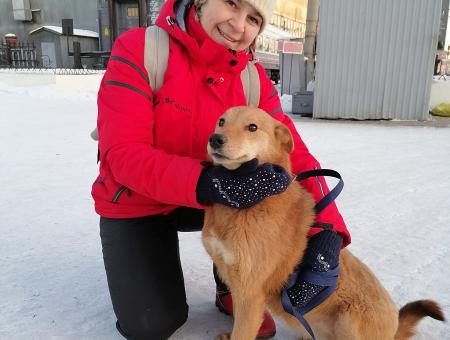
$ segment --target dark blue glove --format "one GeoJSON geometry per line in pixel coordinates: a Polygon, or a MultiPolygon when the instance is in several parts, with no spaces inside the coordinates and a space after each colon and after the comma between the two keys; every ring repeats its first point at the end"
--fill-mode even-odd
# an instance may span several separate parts
{"type": "Polygon", "coordinates": [[[198,181],[196,190],[197,200],[200,204],[207,205],[215,203],[223,204],[230,207],[242,209],[250,207],[258,203],[266,197],[284,192],[292,181],[292,178],[286,170],[280,166],[268,163],[259,166],[257,158],[242,164],[237,170],[229,170],[222,166],[214,166],[206,167],[202,172],[198,181]]]}
{"type": "Polygon", "coordinates": [[[340,250],[342,245],[342,238],[335,232],[328,230],[324,230],[310,238],[301,264],[297,269],[298,273],[294,284],[287,288],[287,294],[293,307],[298,307],[305,313],[315,307],[326,299],[333,292],[337,282],[340,250]],[[330,287],[334,287],[326,292],[324,290],[330,287]],[[323,292],[322,296],[318,295],[323,292]],[[331,275],[327,274],[334,273],[331,275]]]}

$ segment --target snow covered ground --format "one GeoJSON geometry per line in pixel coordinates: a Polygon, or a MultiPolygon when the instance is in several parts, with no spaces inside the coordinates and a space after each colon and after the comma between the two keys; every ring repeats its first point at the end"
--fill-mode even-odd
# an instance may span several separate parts
{"type": "MultiPolygon", "coordinates": [[[[110,302],[103,265],[97,220],[90,194],[90,186],[96,175],[96,145],[88,136],[96,121],[96,93],[89,89],[69,92],[50,82],[37,86],[38,80],[23,86],[14,85],[0,72],[0,186],[2,190],[0,207],[0,339],[93,339],[98,340],[121,339],[114,327],[115,319],[110,302]]],[[[295,118],[297,127],[312,152],[321,162],[322,166],[339,170],[347,184],[337,202],[354,239],[349,248],[373,269],[399,306],[418,298],[432,298],[440,303],[449,318],[450,311],[450,127],[444,123],[437,127],[427,124],[409,124],[369,122],[327,121],[295,118]]],[[[180,234],[182,259],[190,309],[189,321],[171,338],[175,340],[205,340],[232,327],[231,319],[217,312],[213,302],[214,287],[210,260],[200,244],[200,233],[180,234]]],[[[421,322],[416,339],[450,339],[449,324],[427,319],[421,322]]],[[[294,339],[293,334],[279,321],[277,339],[294,339]]],[[[289,107],[289,98],[285,98],[284,106],[289,107]]]]}

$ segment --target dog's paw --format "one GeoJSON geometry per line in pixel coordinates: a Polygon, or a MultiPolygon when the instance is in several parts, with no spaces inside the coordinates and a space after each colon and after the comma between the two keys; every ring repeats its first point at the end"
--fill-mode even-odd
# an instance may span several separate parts
{"type": "Polygon", "coordinates": [[[230,340],[231,338],[231,333],[223,333],[225,334],[221,334],[216,337],[215,340],[230,340]]]}

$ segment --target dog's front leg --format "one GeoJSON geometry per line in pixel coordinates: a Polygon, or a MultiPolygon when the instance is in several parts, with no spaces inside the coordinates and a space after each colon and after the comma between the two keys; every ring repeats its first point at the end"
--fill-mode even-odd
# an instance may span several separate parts
{"type": "Polygon", "coordinates": [[[264,309],[265,309],[266,298],[262,291],[254,290],[251,292],[246,292],[236,293],[232,292],[233,299],[234,321],[233,330],[231,336],[231,340],[254,340],[256,337],[263,320],[264,309]]]}

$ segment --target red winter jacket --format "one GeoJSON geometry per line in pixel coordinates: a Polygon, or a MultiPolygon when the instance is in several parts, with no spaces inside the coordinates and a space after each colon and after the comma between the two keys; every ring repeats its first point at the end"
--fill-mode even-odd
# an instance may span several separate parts
{"type": "MultiPolygon", "coordinates": [[[[139,28],[128,31],[117,39],[113,47],[110,60],[98,94],[98,121],[100,161],[100,172],[92,187],[92,195],[95,201],[96,212],[101,216],[113,218],[127,218],[169,213],[180,206],[203,208],[196,200],[196,186],[202,167],[200,162],[207,159],[207,143],[218,118],[226,109],[246,103],[240,76],[249,58],[245,51],[233,54],[224,47],[210,39],[194,17],[194,9],[190,11],[187,20],[188,34],[168,18],[175,18],[173,8],[174,0],[169,0],[165,4],[156,23],[170,34],[170,55],[162,87],[156,92],[152,91],[144,64],[144,46],[145,28],[139,28]]],[[[290,118],[283,113],[277,92],[262,66],[257,64],[261,85],[259,107],[287,126],[293,134],[295,145],[291,158],[294,173],[319,168],[319,164],[309,152],[296,130],[290,118]]],[[[341,234],[346,246],[350,241],[350,235],[334,203],[317,216],[316,221],[333,225],[335,230],[341,234]]],[[[323,178],[313,178],[302,182],[305,188],[311,192],[317,201],[329,190],[323,178]]],[[[311,235],[321,230],[312,227],[311,235]]]]}

